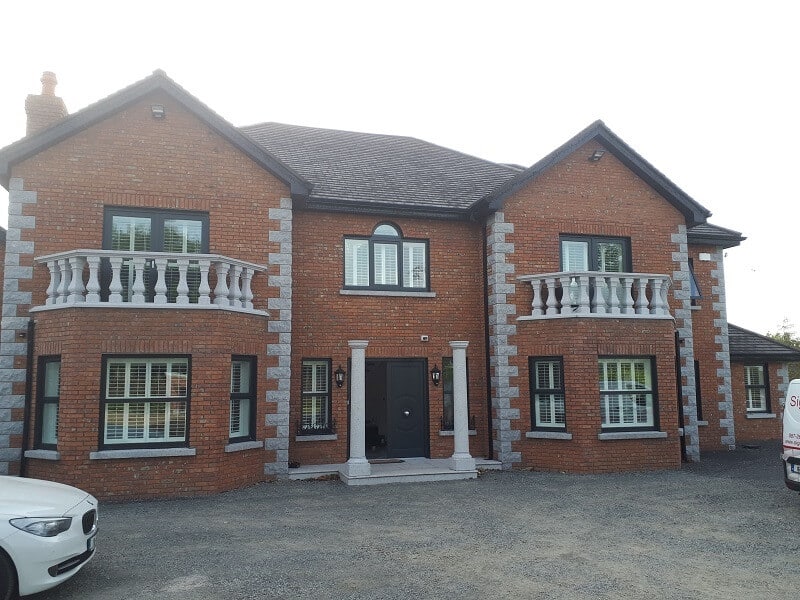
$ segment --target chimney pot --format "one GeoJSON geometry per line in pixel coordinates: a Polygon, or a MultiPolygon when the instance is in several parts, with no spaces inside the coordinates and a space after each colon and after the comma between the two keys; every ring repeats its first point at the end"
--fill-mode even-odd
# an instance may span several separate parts
{"type": "Polygon", "coordinates": [[[55,96],[55,88],[58,82],[55,73],[50,71],[45,71],[42,75],[41,80],[42,86],[42,90],[41,94],[48,96],[55,96]]]}
{"type": "Polygon", "coordinates": [[[55,95],[55,88],[57,84],[57,78],[53,72],[46,71],[41,75],[42,91],[40,95],[28,95],[25,104],[27,119],[26,135],[30,135],[46,128],[66,117],[68,113],[63,100],[55,95]]]}

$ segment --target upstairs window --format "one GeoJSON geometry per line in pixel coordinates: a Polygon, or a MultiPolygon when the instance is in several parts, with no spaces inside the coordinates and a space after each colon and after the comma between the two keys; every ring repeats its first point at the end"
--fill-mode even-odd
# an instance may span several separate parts
{"type": "Polygon", "coordinates": [[[382,223],[375,228],[371,237],[347,237],[344,241],[345,255],[344,259],[345,287],[382,290],[410,290],[427,291],[429,286],[428,241],[404,239],[399,228],[392,224],[382,223]]]}
{"type": "Polygon", "coordinates": [[[744,367],[746,398],[746,409],[748,413],[761,412],[769,412],[769,397],[766,370],[764,365],[747,365],[744,367]]]}
{"type": "Polygon", "coordinates": [[[610,272],[631,272],[630,241],[626,238],[604,237],[593,237],[566,235],[561,235],[561,269],[565,272],[583,272],[587,271],[610,272]]]}

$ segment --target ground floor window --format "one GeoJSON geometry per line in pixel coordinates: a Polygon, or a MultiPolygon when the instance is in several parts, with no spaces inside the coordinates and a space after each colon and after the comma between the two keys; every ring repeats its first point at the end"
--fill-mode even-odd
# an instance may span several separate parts
{"type": "Polygon", "coordinates": [[[333,432],[333,423],[331,415],[331,388],[330,384],[331,359],[307,359],[302,361],[301,376],[302,395],[301,402],[301,415],[298,427],[298,435],[310,435],[329,434],[333,432]]]}
{"type": "Polygon", "coordinates": [[[764,365],[744,365],[746,400],[746,408],[747,412],[769,412],[769,397],[767,381],[767,373],[764,365]]]}
{"type": "Polygon", "coordinates": [[[652,360],[648,358],[600,358],[598,363],[602,426],[605,429],[622,430],[626,429],[655,428],[656,422],[652,360]]]}
{"type": "Polygon", "coordinates": [[[40,357],[39,361],[38,390],[38,397],[39,415],[36,436],[37,447],[44,449],[56,449],[57,443],[58,421],[58,413],[60,390],[61,358],[57,357],[40,357]]]}
{"type": "Polygon", "coordinates": [[[531,357],[529,361],[532,425],[533,429],[565,429],[566,425],[565,398],[563,371],[563,360],[559,357],[531,357]]]}
{"type": "Polygon", "coordinates": [[[103,442],[105,446],[147,445],[157,447],[165,445],[181,445],[187,441],[187,417],[189,400],[190,380],[189,357],[105,357],[103,393],[103,442]]]}
{"type": "Polygon", "coordinates": [[[255,439],[255,415],[256,401],[255,386],[256,361],[255,357],[233,357],[231,364],[230,402],[229,435],[231,441],[255,439]]]}

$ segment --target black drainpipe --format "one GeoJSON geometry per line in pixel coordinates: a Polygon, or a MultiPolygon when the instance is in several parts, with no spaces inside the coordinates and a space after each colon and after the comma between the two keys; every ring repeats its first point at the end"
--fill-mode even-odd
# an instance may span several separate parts
{"type": "Polygon", "coordinates": [[[19,475],[25,478],[27,471],[27,462],[25,456],[25,452],[28,448],[29,433],[31,417],[32,395],[32,385],[34,346],[35,324],[33,319],[28,321],[26,338],[27,348],[26,376],[25,383],[25,400],[23,418],[23,428],[22,432],[20,466],[19,475]]]}
{"type": "Polygon", "coordinates": [[[485,344],[485,358],[487,402],[487,419],[489,460],[494,458],[493,449],[492,395],[491,384],[490,349],[489,314],[488,285],[488,257],[486,227],[484,222],[481,226],[483,245],[483,280],[484,302],[484,322],[485,344]]]}
{"type": "MultiPolygon", "coordinates": [[[[678,415],[679,427],[683,430],[684,424],[682,389],[681,361],[680,350],[681,342],[679,332],[675,330],[674,337],[676,373],[676,383],[677,387],[676,391],[678,407],[678,415]]],[[[680,437],[681,457],[684,462],[687,460],[686,449],[686,434],[684,429],[684,434],[680,437]]]]}

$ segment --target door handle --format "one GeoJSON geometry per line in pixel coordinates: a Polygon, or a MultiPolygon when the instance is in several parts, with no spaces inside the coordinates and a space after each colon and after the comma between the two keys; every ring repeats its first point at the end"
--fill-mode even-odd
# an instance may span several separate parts
{"type": "Polygon", "coordinates": [[[411,413],[410,412],[409,410],[406,410],[402,412],[405,417],[409,417],[411,413]]]}

